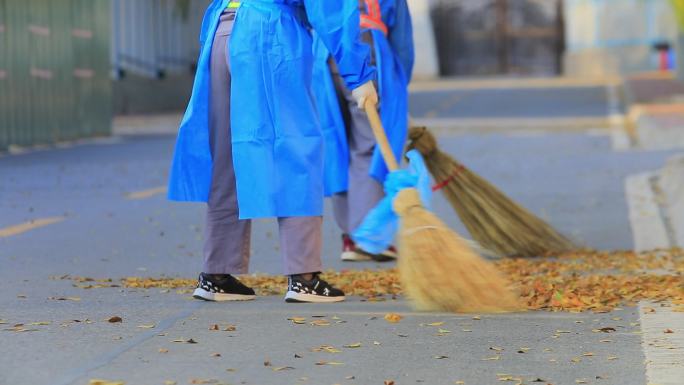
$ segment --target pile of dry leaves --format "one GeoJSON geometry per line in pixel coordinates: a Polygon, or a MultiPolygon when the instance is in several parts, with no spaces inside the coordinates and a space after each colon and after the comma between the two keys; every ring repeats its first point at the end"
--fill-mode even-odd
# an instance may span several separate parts
{"type": "MultiPolygon", "coordinates": [[[[639,300],[668,301],[675,305],[675,311],[684,311],[684,250],[674,249],[642,253],[625,251],[609,252],[579,251],[551,258],[519,259],[502,259],[495,264],[508,276],[530,310],[569,311],[593,311],[598,312],[609,311],[618,307],[633,305],[639,300]]],[[[325,278],[351,295],[360,296],[374,300],[402,294],[397,269],[383,270],[345,270],[338,272],[325,272],[325,278]]],[[[119,286],[130,288],[151,288],[176,289],[185,293],[197,283],[195,279],[163,278],[145,278],[131,277],[122,279],[119,285],[109,280],[96,280],[72,277],[79,287],[88,288],[119,286]]],[[[286,279],[282,276],[248,275],[240,278],[246,284],[255,288],[260,295],[274,295],[283,294],[286,286],[286,279]]]]}

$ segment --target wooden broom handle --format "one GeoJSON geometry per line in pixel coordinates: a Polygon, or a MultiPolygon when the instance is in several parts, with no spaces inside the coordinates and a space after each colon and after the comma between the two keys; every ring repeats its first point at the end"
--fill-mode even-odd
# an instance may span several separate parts
{"type": "Polygon", "coordinates": [[[377,143],[380,147],[381,154],[390,172],[391,171],[395,171],[399,169],[399,166],[388,140],[387,136],[375,106],[371,101],[367,101],[364,108],[367,115],[375,138],[377,143]]]}

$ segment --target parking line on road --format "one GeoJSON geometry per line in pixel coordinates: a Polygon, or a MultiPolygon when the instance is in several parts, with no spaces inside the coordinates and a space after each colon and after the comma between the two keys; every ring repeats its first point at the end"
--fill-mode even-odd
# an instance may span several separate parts
{"type": "Polygon", "coordinates": [[[3,228],[0,228],[0,238],[8,237],[16,235],[35,229],[53,224],[58,223],[66,219],[65,217],[53,217],[47,218],[38,219],[15,225],[3,228]]]}
{"type": "Polygon", "coordinates": [[[133,200],[137,200],[146,199],[158,195],[163,194],[167,192],[167,186],[161,186],[159,187],[153,188],[135,192],[130,193],[126,195],[127,199],[133,200]]]}
{"type": "Polygon", "coordinates": [[[642,346],[646,360],[646,375],[649,384],[668,385],[681,385],[684,377],[684,356],[682,352],[684,345],[684,313],[673,312],[670,307],[662,307],[655,303],[641,302],[638,307],[642,333],[642,346]]]}

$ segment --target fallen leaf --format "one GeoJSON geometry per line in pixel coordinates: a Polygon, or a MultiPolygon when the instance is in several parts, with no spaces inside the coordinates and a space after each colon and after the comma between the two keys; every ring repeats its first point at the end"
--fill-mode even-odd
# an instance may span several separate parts
{"type": "Polygon", "coordinates": [[[462,329],[463,332],[472,332],[472,330],[470,329],[462,329]]]}
{"type": "Polygon", "coordinates": [[[644,309],[644,313],[654,313],[657,311],[654,308],[650,307],[645,307],[644,309]]]}
{"type": "Polygon", "coordinates": [[[333,366],[338,365],[344,365],[344,363],[332,361],[319,361],[314,364],[318,366],[331,365],[333,366]]]}
{"type": "Polygon", "coordinates": [[[355,379],[355,376],[348,376],[344,378],[347,380],[351,380],[355,379]]]}
{"type": "Polygon", "coordinates": [[[447,359],[450,357],[442,355],[441,355],[437,355],[432,357],[435,359],[439,359],[439,360],[443,359],[447,359]]]}
{"type": "Polygon", "coordinates": [[[286,366],[282,366],[280,367],[276,367],[271,369],[276,372],[287,370],[291,370],[295,369],[294,367],[286,366]]]}
{"type": "Polygon", "coordinates": [[[488,357],[481,360],[485,361],[489,361],[500,360],[501,357],[497,355],[498,356],[488,357]]]}
{"type": "Polygon", "coordinates": [[[395,382],[392,380],[385,380],[384,383],[384,385],[395,385],[395,382]]]}
{"type": "Polygon", "coordinates": [[[318,319],[320,320],[315,320],[309,323],[313,326],[329,326],[331,325],[330,322],[324,319],[318,319]]]}
{"type": "Polygon", "coordinates": [[[432,322],[434,323],[430,323],[425,326],[441,326],[445,323],[443,322],[432,322]]]}
{"type": "Polygon", "coordinates": [[[197,343],[194,339],[190,338],[191,339],[180,339],[172,340],[172,342],[177,343],[198,344],[197,343]]]}
{"type": "Polygon", "coordinates": [[[110,317],[107,321],[110,323],[119,323],[123,321],[121,317],[117,316],[112,316],[114,317],[110,317]]]}
{"type": "Polygon", "coordinates": [[[611,327],[602,327],[604,328],[595,329],[599,332],[608,333],[615,332],[616,330],[615,328],[611,327]]]}
{"type": "Polygon", "coordinates": [[[49,325],[52,323],[48,321],[41,321],[39,322],[33,322],[28,324],[28,325],[33,326],[42,326],[49,325]]]}
{"type": "Polygon", "coordinates": [[[600,342],[605,343],[609,343],[613,342],[612,340],[608,339],[604,339],[600,340],[600,342]]]}
{"type": "Polygon", "coordinates": [[[295,324],[305,324],[306,322],[306,318],[302,317],[292,317],[287,319],[290,320],[295,324]]]}
{"type": "Polygon", "coordinates": [[[203,384],[213,384],[218,383],[218,380],[214,379],[192,379],[190,382],[190,384],[196,385],[203,384]]]}
{"type": "Polygon", "coordinates": [[[438,333],[441,334],[447,334],[451,333],[451,331],[444,329],[440,328],[439,330],[438,328],[438,333]]]}
{"type": "Polygon", "coordinates": [[[224,330],[222,331],[228,331],[228,332],[232,331],[236,331],[237,328],[236,325],[228,325],[222,329],[224,330]]]}
{"type": "Polygon", "coordinates": [[[225,370],[228,372],[235,372],[238,370],[234,368],[229,368],[225,370]]]}
{"type": "Polygon", "coordinates": [[[556,330],[556,332],[554,333],[561,334],[567,334],[572,333],[571,331],[567,330],[556,330]]]}
{"type": "Polygon", "coordinates": [[[575,357],[571,359],[571,362],[576,363],[578,363],[582,361],[583,360],[579,357],[575,357]]]}
{"type": "Polygon", "coordinates": [[[465,383],[464,381],[458,380],[460,381],[455,381],[454,384],[457,385],[464,385],[465,383]]]}
{"type": "Polygon", "coordinates": [[[586,384],[587,382],[587,380],[583,379],[576,379],[575,382],[579,384],[586,384]]]}
{"type": "Polygon", "coordinates": [[[379,346],[382,344],[378,341],[373,341],[373,344],[377,346],[379,346]]]}
{"type": "Polygon", "coordinates": [[[594,356],[594,353],[592,352],[586,352],[582,354],[582,356],[589,357],[594,356]]]}
{"type": "Polygon", "coordinates": [[[156,325],[152,324],[144,324],[143,325],[139,325],[136,327],[140,328],[145,329],[150,329],[155,328],[156,325]]]}
{"type": "Polygon", "coordinates": [[[394,313],[389,313],[384,316],[384,318],[385,320],[390,323],[397,323],[401,321],[403,317],[401,315],[394,313]]]}
{"type": "Polygon", "coordinates": [[[504,351],[504,348],[495,346],[489,348],[490,350],[499,351],[504,351]]]}
{"type": "Polygon", "coordinates": [[[164,385],[175,385],[178,383],[175,381],[169,380],[165,380],[164,383],[164,385]]]}
{"type": "Polygon", "coordinates": [[[355,343],[346,345],[343,346],[346,348],[359,348],[363,345],[359,342],[355,343]]]}
{"type": "Polygon", "coordinates": [[[213,331],[217,331],[220,330],[218,324],[214,324],[209,327],[209,330],[213,331]]]}
{"type": "Polygon", "coordinates": [[[158,349],[158,352],[161,353],[168,353],[169,351],[170,350],[163,348],[158,349]]]}
{"type": "Polygon", "coordinates": [[[64,301],[81,301],[81,298],[79,297],[50,297],[47,299],[51,300],[64,301]]]}
{"type": "Polygon", "coordinates": [[[268,361],[264,361],[263,365],[266,367],[270,367],[272,365],[270,361],[266,360],[268,361]]]}
{"type": "Polygon", "coordinates": [[[674,332],[673,330],[668,328],[669,329],[665,329],[664,332],[664,333],[669,334],[675,333],[674,332]]]}
{"type": "Polygon", "coordinates": [[[98,379],[92,379],[89,381],[89,385],[125,385],[125,382],[119,381],[113,381],[98,379]]]}
{"type": "Polygon", "coordinates": [[[616,360],[619,358],[616,356],[609,356],[608,355],[607,360],[616,360]]]}
{"type": "Polygon", "coordinates": [[[219,353],[213,353],[212,352],[211,357],[221,357],[221,354],[219,353]]]}

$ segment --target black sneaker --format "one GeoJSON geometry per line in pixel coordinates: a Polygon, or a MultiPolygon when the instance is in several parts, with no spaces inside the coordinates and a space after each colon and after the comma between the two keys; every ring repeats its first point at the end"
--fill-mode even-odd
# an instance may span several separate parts
{"type": "Polygon", "coordinates": [[[210,301],[239,301],[252,300],[256,297],[254,290],[244,285],[232,275],[224,274],[209,274],[201,273],[198,280],[198,284],[193,294],[194,298],[210,301]]]}
{"type": "Polygon", "coordinates": [[[319,278],[319,274],[314,274],[313,279],[309,281],[305,280],[299,275],[288,276],[288,291],[285,297],[286,302],[295,303],[303,302],[322,303],[339,302],[345,300],[345,295],[343,291],[332,286],[325,281],[319,278]]]}

